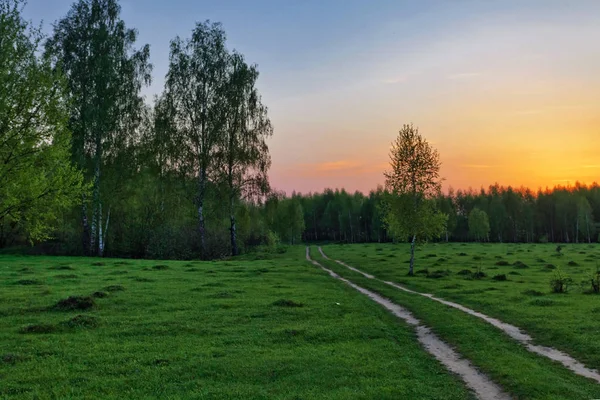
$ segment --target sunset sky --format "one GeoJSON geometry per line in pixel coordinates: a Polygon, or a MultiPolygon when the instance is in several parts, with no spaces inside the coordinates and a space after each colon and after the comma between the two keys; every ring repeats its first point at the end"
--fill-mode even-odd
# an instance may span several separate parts
{"type": "MultiPolygon", "coordinates": [[[[237,49],[260,67],[259,87],[276,131],[270,144],[273,163],[270,175],[274,188],[287,191],[319,191],[327,187],[367,191],[382,183],[390,144],[403,124],[413,122],[441,153],[446,187],[462,188],[486,186],[495,183],[534,187],[600,180],[600,0],[437,1],[329,0],[216,1],[180,0],[159,1],[123,0],[123,16],[128,26],[139,29],[139,43],[150,43],[155,80],[146,93],[149,100],[161,91],[168,64],[168,44],[175,35],[188,36],[196,21],[208,19],[222,22],[229,36],[229,47],[237,49]]],[[[24,15],[37,23],[43,18],[45,28],[68,11],[72,0],[29,0],[24,15]]]]}

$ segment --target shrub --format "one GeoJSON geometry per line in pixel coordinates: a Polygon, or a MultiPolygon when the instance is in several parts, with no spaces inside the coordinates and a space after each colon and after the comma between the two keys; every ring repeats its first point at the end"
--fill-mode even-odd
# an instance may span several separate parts
{"type": "Polygon", "coordinates": [[[567,293],[569,288],[573,281],[569,276],[565,274],[559,269],[557,269],[553,277],[550,281],[550,285],[552,293],[567,293]]]}
{"type": "Polygon", "coordinates": [[[472,278],[475,279],[479,279],[483,278],[487,276],[483,271],[481,267],[482,266],[479,266],[476,271],[472,274],[472,278]]]}

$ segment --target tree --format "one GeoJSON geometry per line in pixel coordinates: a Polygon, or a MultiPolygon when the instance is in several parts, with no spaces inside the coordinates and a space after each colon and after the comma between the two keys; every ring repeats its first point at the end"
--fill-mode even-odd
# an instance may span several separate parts
{"type": "Polygon", "coordinates": [[[225,120],[226,124],[217,155],[222,177],[226,183],[229,195],[230,237],[232,255],[238,255],[238,248],[236,232],[236,214],[235,205],[240,198],[259,197],[265,195],[269,189],[267,174],[271,161],[266,140],[273,132],[271,124],[267,114],[267,108],[261,103],[261,99],[255,86],[259,74],[256,65],[248,66],[241,54],[234,52],[228,58],[227,80],[224,93],[224,106],[222,110],[221,118],[225,120]]]}
{"type": "Polygon", "coordinates": [[[67,104],[64,98],[64,81],[60,75],[52,70],[49,60],[45,57],[38,57],[39,45],[44,38],[38,29],[33,29],[21,16],[22,0],[0,0],[0,222],[9,224],[24,231],[31,241],[47,239],[52,232],[53,224],[64,210],[72,205],[83,192],[81,173],[70,164],[69,153],[71,135],[67,128],[67,104]]]}
{"type": "Polygon", "coordinates": [[[71,102],[69,126],[73,133],[72,155],[74,160],[85,172],[86,178],[92,181],[93,187],[91,228],[89,224],[86,198],[82,202],[82,221],[84,250],[102,256],[110,219],[110,202],[112,194],[103,196],[102,176],[107,174],[108,165],[116,166],[112,170],[117,174],[128,169],[118,163],[124,159],[119,156],[131,146],[135,132],[142,118],[144,103],[140,93],[142,86],[151,82],[150,74],[152,67],[149,61],[149,46],[145,45],[139,51],[134,48],[138,31],[126,28],[124,21],[120,19],[120,7],[117,0],[78,0],[72,7],[67,15],[55,24],[53,37],[46,44],[46,52],[53,57],[55,68],[64,72],[67,78],[68,96],[71,102]],[[103,204],[108,202],[108,211],[104,219],[103,204]]]}
{"type": "Polygon", "coordinates": [[[226,126],[226,120],[223,116],[224,101],[223,96],[227,82],[228,53],[225,47],[226,35],[220,24],[207,21],[196,25],[192,32],[191,38],[184,40],[178,37],[171,41],[168,72],[166,78],[164,93],[175,129],[176,146],[179,150],[179,157],[177,161],[186,176],[194,176],[198,184],[196,199],[200,245],[202,255],[206,258],[205,221],[205,204],[208,179],[218,168],[216,156],[222,139],[222,133],[226,126]]]}
{"type": "Polygon", "coordinates": [[[438,153],[417,130],[413,125],[404,125],[397,138],[392,144],[390,155],[390,164],[391,170],[384,173],[386,180],[386,187],[390,192],[384,205],[385,213],[384,219],[389,232],[396,238],[404,239],[408,237],[411,241],[409,275],[413,275],[415,245],[417,240],[427,240],[431,238],[440,236],[444,231],[447,217],[436,209],[435,198],[441,191],[441,180],[439,174],[441,164],[438,153]]]}
{"type": "Polygon", "coordinates": [[[487,240],[489,235],[490,230],[490,226],[488,216],[486,212],[477,208],[473,208],[469,215],[468,221],[469,229],[469,234],[478,241],[487,240]]]}

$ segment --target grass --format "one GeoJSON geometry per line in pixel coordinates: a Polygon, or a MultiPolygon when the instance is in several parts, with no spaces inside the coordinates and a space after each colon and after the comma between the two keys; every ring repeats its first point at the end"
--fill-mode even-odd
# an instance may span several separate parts
{"type": "MultiPolygon", "coordinates": [[[[312,255],[320,262],[340,275],[363,287],[379,293],[409,310],[443,340],[450,344],[495,382],[501,385],[513,398],[530,399],[598,398],[600,394],[600,385],[591,380],[576,375],[566,368],[543,357],[530,353],[522,346],[497,329],[475,317],[420,296],[397,290],[379,281],[367,278],[332,261],[323,259],[313,248],[312,255]]],[[[408,279],[405,272],[401,280],[405,282],[422,281],[429,287],[439,287],[442,294],[451,291],[461,291],[467,297],[478,297],[497,292],[495,285],[505,284],[508,282],[496,282],[489,278],[478,280],[466,280],[459,275],[433,280],[420,276],[408,279]]],[[[365,246],[342,246],[336,249],[328,245],[324,250],[329,257],[334,256],[347,262],[365,260],[365,246]],[[355,257],[349,256],[353,251],[355,257]]],[[[525,308],[530,307],[543,313],[552,308],[543,297],[533,297],[537,303],[542,301],[543,305],[519,304],[525,308]]],[[[374,263],[372,268],[367,268],[361,264],[360,268],[378,275],[384,275],[380,265],[374,263]]],[[[450,270],[459,270],[457,266],[450,266],[450,270]]],[[[376,246],[380,248],[391,249],[381,245],[376,246]]],[[[438,253],[444,251],[436,247],[438,253]]],[[[590,340],[596,337],[590,334],[590,340]]]]}
{"type": "Polygon", "coordinates": [[[239,259],[220,262],[167,262],[74,258],[1,256],[0,262],[0,399],[98,398],[107,399],[137,398],[272,399],[468,399],[473,397],[456,377],[450,374],[419,346],[412,329],[357,292],[330,277],[304,260],[304,248],[296,247],[283,254],[259,260],[239,259]]]}
{"type": "Polygon", "coordinates": [[[554,347],[567,352],[590,367],[600,369],[600,341],[596,340],[600,331],[600,319],[597,314],[600,309],[600,296],[586,293],[592,288],[588,280],[582,289],[579,284],[586,279],[600,261],[600,244],[578,244],[564,245],[561,256],[555,250],[556,246],[549,244],[475,244],[442,243],[423,245],[417,250],[415,272],[426,269],[432,270],[433,261],[427,254],[434,253],[445,259],[438,267],[451,273],[432,280],[418,273],[413,277],[407,277],[408,268],[404,262],[408,257],[408,246],[403,244],[332,245],[323,247],[326,254],[383,279],[396,281],[416,290],[434,294],[445,299],[454,301],[522,328],[533,336],[537,343],[554,347]],[[567,294],[551,294],[550,281],[555,275],[558,269],[572,278],[574,283],[567,294]],[[479,268],[488,276],[473,280],[466,270],[475,271],[479,268]],[[479,256],[481,260],[474,260],[458,255],[461,252],[479,256]],[[504,274],[506,279],[494,278],[504,274]],[[382,253],[389,257],[382,258],[382,253]]]}

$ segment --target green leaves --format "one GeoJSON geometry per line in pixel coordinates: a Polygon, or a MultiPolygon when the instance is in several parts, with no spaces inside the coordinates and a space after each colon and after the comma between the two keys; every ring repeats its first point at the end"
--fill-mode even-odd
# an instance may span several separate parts
{"type": "Polygon", "coordinates": [[[41,240],[50,237],[53,226],[63,210],[76,202],[84,190],[81,173],[69,163],[71,134],[67,129],[68,114],[62,77],[52,69],[48,59],[37,55],[38,47],[42,37],[38,30],[32,29],[20,16],[19,1],[1,0],[0,5],[0,87],[0,96],[0,222],[20,227],[31,240],[41,240]]]}

